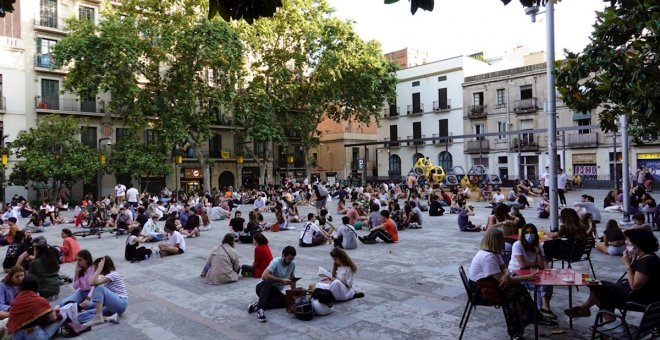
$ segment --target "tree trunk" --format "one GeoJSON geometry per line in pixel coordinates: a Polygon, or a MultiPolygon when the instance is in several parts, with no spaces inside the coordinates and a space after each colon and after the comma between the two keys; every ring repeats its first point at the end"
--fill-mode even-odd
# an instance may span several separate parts
{"type": "Polygon", "coordinates": [[[206,192],[211,192],[211,184],[210,169],[207,165],[206,159],[204,155],[199,146],[200,144],[196,142],[195,149],[195,153],[201,168],[203,175],[203,190],[206,192]]]}

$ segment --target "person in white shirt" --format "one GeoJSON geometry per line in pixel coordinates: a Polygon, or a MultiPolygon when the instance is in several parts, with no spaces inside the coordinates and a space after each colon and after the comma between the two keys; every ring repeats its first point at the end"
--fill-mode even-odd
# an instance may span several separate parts
{"type": "Polygon", "coordinates": [[[123,203],[125,199],[127,187],[122,184],[118,182],[114,189],[115,193],[116,203],[119,205],[123,204],[123,203]]]}
{"type": "Polygon", "coordinates": [[[152,214],[150,219],[146,222],[142,228],[142,232],[141,232],[145,242],[157,242],[162,240],[163,236],[162,229],[158,226],[158,222],[159,218],[157,214],[152,214]]]}
{"type": "MultiPolygon", "coordinates": [[[[333,260],[332,276],[320,275],[322,277],[321,281],[315,284],[315,288],[324,289],[331,291],[334,298],[338,301],[344,301],[352,299],[356,294],[354,289],[353,274],[357,271],[357,267],[349,256],[344,250],[337,248],[333,248],[330,253],[330,255],[333,260]]],[[[361,294],[356,297],[360,297],[365,294],[361,294]]]]}
{"type": "Polygon", "coordinates": [[[126,199],[129,205],[133,207],[137,207],[138,205],[138,201],[139,191],[130,184],[129,183],[129,188],[126,192],[126,199]]]}
{"type": "Polygon", "coordinates": [[[501,190],[499,187],[493,195],[491,201],[492,205],[495,206],[500,203],[503,203],[505,198],[503,194],[502,195],[501,190]]]}
{"type": "Polygon", "coordinates": [[[302,228],[299,240],[299,246],[304,247],[311,247],[320,245],[325,244],[330,237],[326,232],[319,228],[319,227],[315,222],[315,215],[312,213],[308,213],[308,221],[304,227],[302,228]]]}
{"type": "Polygon", "coordinates": [[[549,191],[550,175],[548,166],[545,167],[545,171],[541,176],[542,184],[544,189],[544,193],[550,194],[549,191]]]}
{"type": "Polygon", "coordinates": [[[566,185],[568,180],[568,176],[566,174],[563,169],[558,169],[557,184],[558,195],[560,200],[560,207],[564,208],[567,204],[566,202],[565,193],[566,185]]]}
{"type": "Polygon", "coordinates": [[[165,231],[168,236],[168,242],[158,244],[159,249],[159,253],[161,257],[173,255],[183,254],[185,251],[185,240],[181,234],[176,230],[174,225],[170,225],[166,224],[165,231]]]}

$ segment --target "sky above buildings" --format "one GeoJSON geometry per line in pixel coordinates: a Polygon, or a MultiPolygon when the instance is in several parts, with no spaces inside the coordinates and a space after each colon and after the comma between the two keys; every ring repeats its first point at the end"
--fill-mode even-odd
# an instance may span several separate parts
{"type": "MultiPolygon", "coordinates": [[[[528,46],[530,51],[544,51],[546,47],[546,25],[545,14],[538,14],[536,23],[532,23],[518,0],[513,0],[507,7],[499,0],[435,0],[435,9],[431,12],[420,10],[413,16],[410,12],[410,3],[406,0],[400,0],[397,4],[385,5],[383,0],[328,0],[336,15],[341,18],[355,21],[354,28],[363,39],[380,41],[384,53],[409,47],[429,51],[429,61],[484,51],[487,57],[501,56],[504,52],[520,45],[528,46]]],[[[574,51],[580,51],[588,44],[595,20],[595,11],[603,9],[607,3],[602,0],[563,0],[555,6],[556,57],[561,58],[564,48],[574,51]]]]}

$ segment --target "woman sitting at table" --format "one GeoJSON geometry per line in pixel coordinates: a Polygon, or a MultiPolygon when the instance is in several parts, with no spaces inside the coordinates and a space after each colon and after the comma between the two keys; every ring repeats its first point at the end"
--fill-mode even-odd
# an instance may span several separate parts
{"type": "MultiPolygon", "coordinates": [[[[510,272],[518,270],[535,268],[543,270],[545,265],[545,260],[543,250],[540,245],[539,236],[539,232],[534,224],[527,224],[523,227],[521,238],[512,245],[512,256],[508,268],[510,272]]],[[[550,301],[553,291],[552,286],[540,286],[541,305],[540,312],[547,318],[556,320],[556,316],[552,311],[550,307],[550,301]]],[[[534,284],[522,283],[530,289],[534,289],[534,284]]]]}
{"type": "Polygon", "coordinates": [[[508,326],[509,335],[515,339],[522,338],[526,326],[534,322],[536,312],[536,318],[541,324],[556,325],[556,321],[547,318],[538,312],[533,300],[528,291],[520,282],[537,279],[537,274],[513,276],[508,270],[501,256],[504,249],[504,233],[498,228],[490,228],[483,236],[479,250],[472,260],[468,276],[472,287],[476,287],[475,291],[480,301],[486,304],[495,305],[501,304],[508,326]]]}
{"type": "Polygon", "coordinates": [[[625,244],[625,237],[622,231],[615,220],[612,219],[607,222],[606,227],[603,233],[603,242],[596,242],[596,248],[603,253],[615,256],[621,256],[626,249],[625,244]]]}
{"type": "Polygon", "coordinates": [[[509,214],[510,207],[504,204],[503,204],[499,204],[493,209],[491,217],[489,216],[486,228],[487,229],[494,227],[502,229],[505,235],[511,235],[517,233],[517,228],[518,218],[510,215],[509,214]]]}
{"type": "Polygon", "coordinates": [[[595,238],[598,238],[597,227],[596,229],[596,224],[593,219],[593,215],[590,213],[585,213],[580,216],[580,222],[582,226],[586,228],[586,234],[591,236],[595,238]]]}
{"type": "MultiPolygon", "coordinates": [[[[626,250],[623,254],[623,262],[626,272],[626,280],[616,283],[605,281],[600,285],[589,286],[590,292],[588,299],[581,305],[565,310],[565,314],[570,317],[590,317],[590,307],[596,305],[602,310],[612,311],[616,308],[623,308],[627,302],[634,302],[644,305],[660,301],[660,260],[656,254],[659,248],[658,240],[651,231],[645,228],[632,228],[624,231],[626,246],[626,250]],[[636,255],[635,263],[631,263],[631,258],[636,255]]],[[[612,316],[605,314],[604,320],[613,320],[612,316]]]]}
{"type": "Polygon", "coordinates": [[[582,255],[583,247],[575,246],[585,242],[586,236],[586,226],[581,225],[579,217],[576,211],[572,209],[562,209],[560,215],[560,220],[562,224],[557,232],[551,232],[547,235],[552,238],[552,241],[544,242],[543,246],[546,259],[575,259],[582,255]]]}

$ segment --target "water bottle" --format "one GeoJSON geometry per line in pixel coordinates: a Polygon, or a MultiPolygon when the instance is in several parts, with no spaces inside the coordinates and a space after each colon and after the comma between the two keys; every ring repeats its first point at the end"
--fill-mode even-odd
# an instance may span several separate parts
{"type": "Polygon", "coordinates": [[[148,260],[149,257],[148,254],[145,254],[144,256],[144,260],[148,260]]]}

